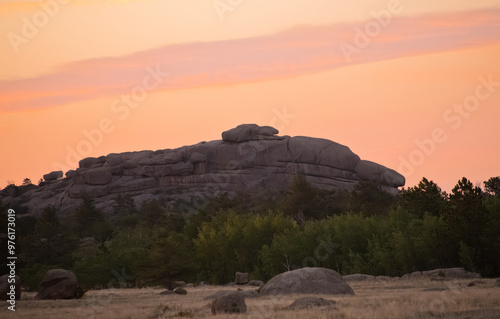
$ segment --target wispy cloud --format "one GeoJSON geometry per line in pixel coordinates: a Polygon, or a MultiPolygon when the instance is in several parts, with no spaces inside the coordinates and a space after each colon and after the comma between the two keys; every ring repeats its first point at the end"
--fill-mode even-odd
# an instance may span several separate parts
{"type": "MultiPolygon", "coordinates": [[[[35,0],[2,0],[0,8],[0,14],[15,12],[19,12],[35,10],[39,10],[41,4],[45,1],[35,0]]],[[[67,3],[83,5],[86,5],[94,3],[123,3],[143,1],[145,0],[68,0],[61,1],[57,0],[52,0],[57,2],[57,4],[62,5],[67,3]]]]}
{"type": "Polygon", "coordinates": [[[346,24],[326,26],[303,26],[281,33],[264,37],[212,42],[171,45],[140,52],[127,56],[101,58],[77,62],[60,68],[52,73],[35,78],[6,81],[0,81],[0,111],[14,111],[53,106],[126,92],[141,82],[147,66],[157,66],[169,75],[157,89],[161,90],[182,89],[208,85],[225,84],[272,79],[300,75],[344,66],[357,63],[364,63],[490,44],[500,41],[500,9],[484,11],[406,18],[396,18],[376,36],[371,39],[369,45],[347,59],[341,48],[342,43],[353,44],[357,30],[364,28],[365,24],[346,24]]]}

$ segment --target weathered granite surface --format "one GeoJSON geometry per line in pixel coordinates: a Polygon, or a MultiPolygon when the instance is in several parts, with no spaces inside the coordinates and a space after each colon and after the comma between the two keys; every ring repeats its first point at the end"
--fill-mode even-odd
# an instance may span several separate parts
{"type": "Polygon", "coordinates": [[[115,202],[115,198],[120,194],[127,194],[133,197],[136,205],[155,198],[164,197],[172,200],[183,198],[194,209],[201,207],[208,198],[226,193],[241,191],[255,193],[268,189],[285,190],[296,174],[302,174],[314,186],[326,189],[351,189],[361,180],[377,180],[384,189],[393,194],[397,192],[397,188],[405,185],[405,177],[393,170],[373,162],[362,160],[346,146],[325,139],[300,136],[277,136],[278,131],[271,127],[260,127],[254,124],[245,124],[222,133],[223,139],[172,149],[111,154],[97,158],[85,158],[80,161],[78,169],[66,172],[66,178],[60,178],[60,172],[53,172],[45,175],[46,181],[43,186],[39,186],[17,197],[9,197],[4,194],[0,200],[4,206],[19,205],[28,207],[31,214],[38,214],[46,205],[54,205],[61,214],[71,213],[80,203],[83,195],[88,194],[94,198],[98,208],[109,211],[115,202]]]}

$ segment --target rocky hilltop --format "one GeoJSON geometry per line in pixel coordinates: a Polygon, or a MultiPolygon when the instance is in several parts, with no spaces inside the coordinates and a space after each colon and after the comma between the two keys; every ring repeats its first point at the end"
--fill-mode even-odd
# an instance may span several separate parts
{"type": "Polygon", "coordinates": [[[405,178],[395,171],[373,162],[362,160],[346,146],[324,139],[299,136],[277,136],[278,132],[274,127],[245,124],[222,133],[222,139],[174,149],[120,153],[82,159],[78,169],[69,171],[64,175],[59,171],[44,175],[45,182],[17,197],[1,194],[2,205],[27,207],[31,214],[38,214],[46,205],[52,205],[63,214],[73,211],[80,203],[82,197],[86,194],[94,198],[97,207],[109,211],[120,193],[132,196],[136,205],[152,199],[164,197],[170,200],[183,199],[191,209],[198,209],[211,197],[240,191],[254,193],[266,190],[285,190],[296,174],[302,174],[313,186],[325,189],[351,190],[359,181],[375,180],[388,192],[395,194],[399,186],[404,186],[405,178]]]}

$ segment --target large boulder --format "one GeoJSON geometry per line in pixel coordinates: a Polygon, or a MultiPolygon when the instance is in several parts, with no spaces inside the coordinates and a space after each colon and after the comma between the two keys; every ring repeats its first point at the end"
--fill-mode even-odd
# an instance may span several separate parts
{"type": "Polygon", "coordinates": [[[358,155],[354,154],[348,147],[331,141],[326,139],[299,136],[290,138],[288,144],[288,148],[292,162],[320,165],[343,170],[348,170],[352,171],[360,159],[358,155]]]}
{"type": "Polygon", "coordinates": [[[247,307],[245,301],[244,295],[238,292],[235,292],[230,294],[221,296],[214,299],[211,305],[211,311],[213,315],[227,313],[246,313],[247,307]]]}
{"type": "Polygon", "coordinates": [[[282,139],[281,137],[275,137],[274,135],[279,133],[278,129],[268,126],[259,126],[255,124],[243,124],[222,133],[222,137],[224,141],[231,142],[239,143],[254,140],[282,139]]]}
{"type": "Polygon", "coordinates": [[[46,181],[56,180],[63,177],[63,172],[61,171],[53,171],[47,174],[43,175],[43,179],[46,181]]]}
{"type": "Polygon", "coordinates": [[[298,294],[315,294],[338,295],[355,295],[352,289],[336,271],[324,268],[311,268],[307,267],[280,274],[274,277],[263,286],[260,291],[260,295],[275,295],[298,294]]]}
{"type": "Polygon", "coordinates": [[[21,298],[21,280],[19,276],[15,275],[7,275],[0,276],[0,297],[3,301],[8,300],[13,300],[11,299],[20,300],[21,298]]]}
{"type": "Polygon", "coordinates": [[[90,168],[95,164],[98,162],[98,158],[92,157],[87,157],[89,158],[85,158],[79,161],[79,167],[82,168],[90,168]]]}
{"type": "MultiPolygon", "coordinates": [[[[185,211],[195,211],[200,209],[209,198],[226,194],[230,197],[239,192],[244,192],[249,195],[259,195],[270,191],[284,192],[297,175],[303,175],[312,186],[326,190],[351,191],[361,181],[375,180],[380,183],[382,189],[396,195],[399,187],[404,185],[405,180],[403,176],[391,169],[373,162],[362,160],[348,147],[327,139],[298,136],[277,136],[278,130],[268,126],[259,126],[255,124],[244,124],[223,133],[222,139],[166,150],[131,152],[82,159],[77,169],[66,173],[66,179],[61,179],[62,172],[53,172],[43,177],[52,182],[42,184],[21,197],[11,192],[0,192],[0,206],[20,206],[27,209],[31,215],[38,216],[46,205],[52,205],[63,214],[69,214],[79,205],[83,196],[88,195],[106,212],[112,212],[118,195],[130,196],[136,199],[163,199],[170,203],[178,202],[189,203],[185,211]]],[[[135,204],[140,205],[142,201],[136,200],[135,204]]]]}
{"type": "Polygon", "coordinates": [[[52,269],[47,272],[42,282],[39,286],[39,291],[35,298],[36,299],[71,299],[79,297],[78,294],[78,284],[76,275],[72,272],[67,270],[61,269],[52,269]]]}
{"type": "Polygon", "coordinates": [[[375,181],[381,184],[393,187],[397,187],[401,186],[405,184],[405,177],[393,170],[379,164],[369,161],[364,160],[360,160],[357,164],[354,169],[355,171],[361,178],[363,180],[375,181]]]}
{"type": "Polygon", "coordinates": [[[185,295],[187,294],[187,290],[181,287],[174,289],[174,293],[181,295],[185,295]]]}

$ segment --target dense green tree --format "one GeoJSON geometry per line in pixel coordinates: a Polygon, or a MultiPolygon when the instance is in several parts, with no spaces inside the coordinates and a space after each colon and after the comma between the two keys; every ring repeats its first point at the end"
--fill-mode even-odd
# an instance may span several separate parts
{"type": "Polygon", "coordinates": [[[411,187],[402,191],[399,196],[400,196],[401,205],[411,213],[418,216],[423,217],[426,212],[434,216],[441,216],[447,208],[447,196],[446,192],[442,191],[440,187],[432,181],[428,180],[424,177],[417,186],[411,187]]]}
{"type": "Polygon", "coordinates": [[[252,273],[258,272],[262,262],[258,252],[263,245],[270,245],[275,235],[281,233],[286,229],[293,227],[294,223],[291,219],[286,217],[279,213],[270,212],[265,215],[237,214],[231,211],[227,212],[220,211],[209,223],[204,223],[199,230],[198,237],[194,239],[196,260],[200,267],[199,275],[206,280],[216,283],[226,283],[232,280],[236,271],[244,271],[252,273]]]}
{"type": "Polygon", "coordinates": [[[356,213],[360,213],[365,216],[380,215],[387,214],[392,204],[395,204],[395,197],[384,190],[381,185],[374,181],[360,181],[356,185],[351,193],[350,211],[356,213]]]}
{"type": "Polygon", "coordinates": [[[282,202],[280,208],[287,216],[291,216],[293,218],[300,224],[307,220],[324,218],[329,215],[330,207],[329,203],[335,192],[321,190],[310,185],[309,183],[303,175],[296,175],[293,181],[290,185],[286,196],[282,202]]]}
{"type": "Polygon", "coordinates": [[[163,216],[167,211],[167,210],[162,204],[160,201],[155,199],[156,200],[151,200],[144,203],[140,209],[139,214],[141,217],[142,221],[143,221],[151,225],[155,225],[156,224],[161,220],[163,216]]]}
{"type": "Polygon", "coordinates": [[[98,244],[100,249],[93,249],[83,255],[81,250],[87,249],[82,247],[78,253],[83,256],[72,268],[77,276],[81,285],[86,289],[115,287],[119,288],[135,286],[138,274],[143,271],[140,269],[134,270],[135,263],[147,256],[147,247],[158,235],[160,230],[144,225],[137,225],[133,227],[121,229],[104,249],[102,244],[98,244]]]}
{"type": "Polygon", "coordinates": [[[21,237],[20,242],[21,251],[19,258],[22,264],[30,265],[35,264],[50,264],[65,268],[69,267],[73,264],[74,260],[72,255],[78,246],[78,241],[76,237],[61,226],[56,212],[53,206],[47,206],[44,209],[38,222],[36,223],[34,232],[31,236],[21,237]]]}
{"type": "MultiPolygon", "coordinates": [[[[376,275],[400,275],[418,270],[460,266],[479,272],[484,276],[500,276],[500,198],[496,189],[498,176],[485,182],[485,193],[465,178],[459,181],[449,196],[432,181],[425,178],[416,186],[404,190],[396,197],[388,194],[375,182],[361,182],[350,192],[328,192],[313,187],[300,175],[295,180],[286,194],[263,197],[241,194],[233,198],[226,196],[209,199],[197,206],[197,213],[182,214],[161,200],[147,202],[137,211],[130,195],[117,198],[112,220],[116,227],[115,232],[107,217],[96,208],[92,199],[86,196],[75,212],[71,229],[59,217],[54,207],[46,207],[38,220],[31,216],[20,217],[16,207],[19,261],[19,271],[27,288],[34,289],[46,270],[52,268],[68,268],[74,270],[85,289],[168,284],[173,280],[201,280],[216,283],[226,283],[233,280],[235,271],[249,272],[253,278],[266,280],[281,272],[307,266],[317,266],[331,268],[342,274],[365,273],[376,275]]],[[[20,196],[27,186],[14,186],[0,192],[2,196],[13,194],[20,196]]],[[[8,207],[2,207],[0,226],[7,228],[5,213],[8,207]]]]}
{"type": "Polygon", "coordinates": [[[192,279],[195,267],[192,243],[184,234],[176,233],[166,236],[160,236],[152,241],[148,247],[145,256],[139,259],[134,263],[134,267],[138,282],[142,286],[146,285],[159,284],[170,286],[170,283],[174,280],[185,280],[192,279]]]}
{"type": "Polygon", "coordinates": [[[444,219],[450,237],[449,247],[458,253],[459,260],[467,260],[467,265],[474,268],[471,270],[478,270],[478,266],[477,262],[481,263],[484,258],[484,252],[483,248],[484,240],[483,236],[485,227],[487,224],[487,216],[485,207],[483,201],[484,198],[482,190],[478,187],[473,185],[469,180],[463,177],[452,190],[450,197],[450,206],[445,213],[444,219]]]}
{"type": "Polygon", "coordinates": [[[495,277],[500,276],[500,196],[491,196],[485,200],[486,218],[487,221],[482,238],[484,243],[484,265],[481,270],[484,276],[495,277]]]}
{"type": "Polygon", "coordinates": [[[130,226],[132,227],[140,222],[140,217],[136,208],[133,198],[129,195],[119,194],[115,200],[115,205],[113,205],[112,221],[116,227],[120,228],[130,226]]]}
{"type": "Polygon", "coordinates": [[[275,234],[271,243],[263,245],[259,251],[259,256],[262,262],[262,265],[258,272],[262,279],[267,280],[280,273],[303,267],[304,262],[308,256],[312,256],[313,253],[308,240],[307,241],[303,235],[303,230],[297,226],[295,226],[285,230],[279,234],[275,234]]]}
{"type": "Polygon", "coordinates": [[[485,184],[485,189],[488,193],[493,194],[497,196],[500,196],[500,176],[496,176],[498,177],[492,177],[487,181],[483,184],[485,184]]]}
{"type": "Polygon", "coordinates": [[[103,213],[95,207],[93,199],[88,196],[84,196],[80,205],[78,206],[74,215],[75,225],[76,231],[80,238],[87,237],[94,237],[97,241],[103,242],[111,238],[114,230],[112,225],[103,213]]]}

